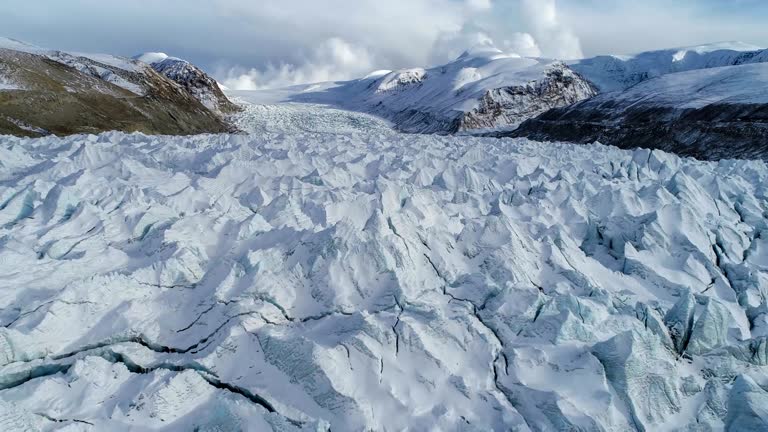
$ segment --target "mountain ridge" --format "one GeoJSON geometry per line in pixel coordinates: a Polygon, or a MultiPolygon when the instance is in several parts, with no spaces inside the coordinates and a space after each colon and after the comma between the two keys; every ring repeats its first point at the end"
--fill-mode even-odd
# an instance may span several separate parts
{"type": "MultiPolygon", "coordinates": [[[[222,111],[209,109],[201,101],[201,92],[196,92],[158,72],[149,65],[139,61],[111,55],[74,53],[45,49],[11,39],[0,38],[0,101],[0,133],[36,136],[50,134],[94,133],[111,130],[134,131],[165,134],[192,134],[210,132],[229,132],[235,129],[224,119],[222,111]]],[[[201,88],[210,83],[197,80],[187,80],[201,88]]],[[[211,95],[214,89],[228,102],[218,87],[211,87],[211,95]]]]}
{"type": "Polygon", "coordinates": [[[188,61],[167,55],[163,53],[144,53],[133,58],[150,65],[154,70],[170,79],[183,87],[192,95],[208,108],[220,114],[229,114],[239,111],[239,107],[228,99],[220,87],[217,81],[199,68],[188,61]]]}
{"type": "MultiPolygon", "coordinates": [[[[706,72],[715,69],[768,64],[768,50],[737,42],[728,42],[651,51],[622,56],[601,56],[565,62],[536,58],[525,58],[485,46],[465,52],[454,62],[430,68],[414,68],[395,71],[379,71],[364,78],[345,82],[312,84],[261,92],[229,92],[235,96],[254,103],[294,102],[323,104],[373,114],[388,120],[400,131],[414,133],[469,134],[492,136],[516,136],[548,141],[570,140],[581,143],[600,142],[631,148],[637,147],[656,148],[704,159],[768,157],[764,147],[768,139],[768,131],[763,114],[768,98],[758,98],[748,103],[727,96],[743,93],[760,94],[760,83],[742,79],[741,86],[715,86],[706,72]],[[690,79],[689,88],[661,100],[661,91],[643,83],[673,81],[690,79]],[[625,103],[649,108],[623,113],[618,107],[625,103]],[[577,110],[592,107],[602,103],[600,113],[594,108],[578,115],[577,110]],[[676,106],[693,103],[692,95],[696,95],[699,107],[676,106]]],[[[734,69],[733,79],[747,69],[734,69]]]]}
{"type": "Polygon", "coordinates": [[[513,54],[506,54],[494,48],[483,47],[478,49],[467,51],[453,62],[430,68],[416,68],[393,71],[381,71],[358,80],[302,86],[274,91],[250,92],[244,91],[231,93],[255,103],[274,99],[276,94],[283,93],[282,101],[327,104],[351,110],[371,113],[391,121],[396,128],[404,132],[450,134],[481,128],[508,127],[552,108],[571,104],[595,95],[595,89],[563,62],[549,59],[524,58],[513,54]]]}
{"type": "MultiPolygon", "coordinates": [[[[599,142],[624,148],[654,148],[707,160],[716,160],[724,158],[768,159],[768,62],[768,50],[761,50],[737,54],[714,51],[725,65],[716,66],[697,57],[695,62],[706,67],[648,77],[617,91],[602,93],[591,99],[566,107],[559,107],[528,120],[513,131],[489,133],[493,136],[514,136],[546,141],[567,141],[581,143],[599,142]]],[[[637,75],[616,74],[622,77],[637,75]]]]}

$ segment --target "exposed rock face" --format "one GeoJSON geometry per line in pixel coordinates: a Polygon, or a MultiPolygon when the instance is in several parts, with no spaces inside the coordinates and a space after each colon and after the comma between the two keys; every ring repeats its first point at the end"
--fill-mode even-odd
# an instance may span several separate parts
{"type": "Polygon", "coordinates": [[[480,101],[479,107],[460,116],[456,132],[478,129],[514,127],[525,121],[554,108],[568,106],[596,95],[597,91],[590,83],[563,64],[557,64],[546,71],[543,79],[517,86],[506,87],[489,90],[485,93],[480,101]]]}
{"type": "Polygon", "coordinates": [[[225,132],[233,130],[217,113],[207,108],[184,88],[144,64],[109,56],[95,59],[54,51],[29,52],[0,48],[0,73],[5,81],[14,83],[13,88],[0,89],[0,133],[28,136],[36,136],[52,134],[63,135],[82,133],[95,133],[111,130],[152,134],[172,134],[179,135],[212,132],[225,132]]]}
{"type": "Polygon", "coordinates": [[[524,123],[514,132],[497,135],[525,137],[546,141],[567,141],[581,143],[599,142],[625,148],[655,148],[701,159],[716,160],[727,158],[768,159],[768,86],[768,63],[745,65],[677,73],[646,81],[623,92],[602,94],[592,99],[567,107],[554,109],[524,123]]]}

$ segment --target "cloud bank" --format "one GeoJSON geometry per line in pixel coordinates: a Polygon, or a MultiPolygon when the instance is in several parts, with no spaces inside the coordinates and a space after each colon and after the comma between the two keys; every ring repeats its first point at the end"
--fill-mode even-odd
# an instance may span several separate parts
{"type": "MultiPolygon", "coordinates": [[[[466,0],[462,3],[454,0],[390,0],[384,10],[377,9],[377,4],[367,3],[370,9],[348,11],[363,21],[370,21],[372,17],[384,18],[382,14],[401,24],[397,26],[370,26],[361,38],[348,33],[345,26],[338,27],[336,35],[315,44],[308,50],[304,49],[300,57],[291,61],[273,62],[246,70],[241,67],[220,68],[217,72],[226,86],[235,89],[265,89],[310,82],[350,79],[362,76],[375,69],[439,64],[453,60],[466,50],[478,45],[489,45],[524,56],[544,56],[567,59],[582,57],[582,52],[578,38],[558,19],[556,0],[518,0],[513,10],[504,11],[491,0],[466,0]],[[519,18],[520,25],[512,25],[504,18],[511,15],[519,18]],[[441,11],[437,14],[418,15],[414,10],[441,11]],[[408,47],[407,54],[403,55],[403,47],[408,47]]],[[[228,0],[227,5],[236,13],[248,15],[249,10],[235,0],[228,0]]],[[[259,21],[270,11],[259,10],[251,18],[259,21]]]]}
{"type": "Polygon", "coordinates": [[[543,54],[550,57],[565,59],[571,59],[583,57],[580,41],[570,29],[562,24],[558,16],[556,0],[521,0],[521,9],[525,22],[530,23],[531,31],[543,54]]]}
{"type": "Polygon", "coordinates": [[[284,87],[298,84],[348,79],[363,76],[374,69],[373,56],[366,48],[354,45],[342,39],[334,37],[324,41],[298,63],[269,64],[261,68],[251,68],[246,71],[236,67],[224,72],[223,84],[229,88],[239,90],[259,90],[269,88],[284,87]]]}
{"type": "Polygon", "coordinates": [[[148,51],[161,51],[190,60],[236,88],[267,88],[309,81],[346,79],[364,75],[374,69],[394,69],[445,63],[477,44],[492,44],[503,50],[529,56],[568,58],[698,44],[724,40],[741,40],[759,45],[768,45],[768,32],[764,23],[768,16],[768,3],[763,0],[683,0],[672,2],[661,0],[421,0],[134,0],[130,2],[95,0],[1,0],[0,5],[0,34],[43,46],[73,51],[106,52],[129,56],[148,51]]]}

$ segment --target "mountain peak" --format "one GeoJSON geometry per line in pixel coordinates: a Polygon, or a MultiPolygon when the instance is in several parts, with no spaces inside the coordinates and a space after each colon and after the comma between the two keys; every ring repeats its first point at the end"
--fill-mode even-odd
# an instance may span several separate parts
{"type": "Polygon", "coordinates": [[[480,43],[482,44],[477,44],[470,48],[464,51],[456,60],[461,60],[471,58],[479,58],[492,57],[505,54],[504,52],[493,45],[489,43],[480,43]]]}
{"type": "Polygon", "coordinates": [[[132,57],[136,60],[138,60],[148,64],[152,64],[161,62],[165,60],[170,57],[168,55],[162,52],[148,52],[132,57]]]}
{"type": "Polygon", "coordinates": [[[168,54],[161,52],[147,52],[133,57],[133,59],[146,63],[150,65],[155,65],[167,61],[188,63],[187,61],[176,57],[169,56],[168,54]]]}

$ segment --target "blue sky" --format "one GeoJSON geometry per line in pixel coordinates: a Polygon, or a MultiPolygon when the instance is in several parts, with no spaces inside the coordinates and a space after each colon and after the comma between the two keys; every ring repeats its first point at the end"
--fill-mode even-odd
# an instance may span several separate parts
{"type": "Polygon", "coordinates": [[[379,0],[135,0],[128,2],[97,0],[1,0],[0,5],[0,34],[51,48],[132,55],[147,51],[162,51],[194,61],[224,81],[249,76],[254,87],[293,83],[305,80],[347,78],[365,73],[369,69],[408,67],[446,61],[466,47],[484,41],[526,54],[556,57],[621,53],[736,39],[768,47],[768,0],[379,0]]]}

